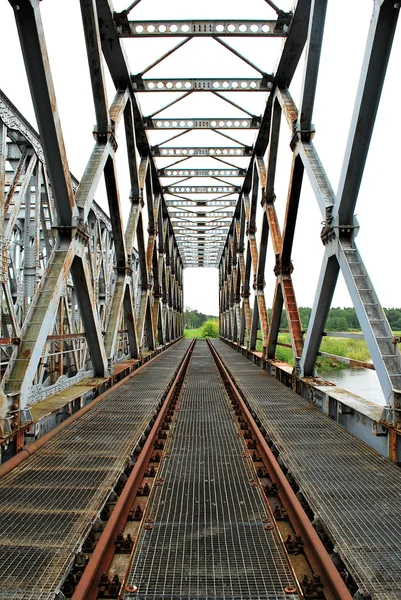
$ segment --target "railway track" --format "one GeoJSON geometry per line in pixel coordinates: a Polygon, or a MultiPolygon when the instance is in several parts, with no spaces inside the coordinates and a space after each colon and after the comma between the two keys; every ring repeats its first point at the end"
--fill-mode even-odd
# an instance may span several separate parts
{"type": "MultiPolygon", "coordinates": [[[[393,488],[398,487],[399,470],[312,407],[221,342],[183,341],[107,392],[90,409],[66,423],[61,430],[23,459],[17,459],[15,469],[4,468],[0,483],[1,514],[0,519],[0,600],[85,600],[104,598],[150,600],[262,600],[307,599],[348,600],[360,589],[367,589],[379,576],[377,567],[383,563],[379,587],[373,588],[372,599],[399,599],[396,559],[400,550],[383,528],[382,544],[371,558],[365,537],[372,538],[357,507],[365,502],[362,483],[374,491],[379,484],[368,477],[372,471],[387,476],[385,505],[368,526],[375,528],[387,522],[393,508],[393,488]],[[329,521],[315,517],[331,510],[329,489],[341,490],[340,481],[349,477],[333,468],[341,457],[340,446],[353,460],[346,463],[361,491],[350,483],[346,509],[329,521]],[[356,561],[353,545],[344,550],[350,519],[353,514],[352,539],[368,549],[362,563],[356,561]],[[334,442],[333,451],[317,436],[306,439],[297,426],[300,418],[313,431],[317,429],[334,442]],[[312,488],[308,480],[324,477],[332,474],[325,488],[312,488]],[[342,537],[339,544],[320,528],[321,521],[335,534],[339,526],[342,537]],[[363,571],[368,563],[376,566],[376,571],[363,571]],[[315,445],[327,454],[316,454],[315,445]],[[315,470],[305,469],[312,460],[315,470]],[[394,548],[391,563],[386,559],[394,548]],[[339,550],[345,561],[338,561],[339,550]]],[[[384,478],[380,493],[372,501],[383,496],[384,478]]]]}
{"type": "Polygon", "coordinates": [[[234,600],[330,599],[347,600],[351,595],[276,461],[255,419],[242,399],[217,352],[212,346],[200,341],[190,349],[141,451],[136,460],[103,531],[91,531],[83,547],[86,567],[81,564],[71,570],[62,590],[65,597],[75,600],[110,598],[149,600],[195,600],[229,599],[234,600]]]}

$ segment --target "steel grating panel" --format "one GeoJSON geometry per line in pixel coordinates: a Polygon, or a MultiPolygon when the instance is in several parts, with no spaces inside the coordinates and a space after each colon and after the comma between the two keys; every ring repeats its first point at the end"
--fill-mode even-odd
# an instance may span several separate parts
{"type": "Polygon", "coordinates": [[[154,362],[114,391],[110,393],[87,413],[62,431],[22,464],[0,480],[0,591],[0,598],[19,600],[53,599],[62,579],[90,526],[124,468],[127,458],[148,424],[183,357],[191,340],[183,340],[156,358],[154,362]]]}
{"type": "Polygon", "coordinates": [[[372,599],[389,600],[401,600],[401,545],[398,527],[401,511],[401,470],[306,401],[221,341],[215,339],[214,345],[278,450],[282,459],[294,477],[315,514],[321,519],[335,543],[335,551],[339,554],[364,594],[371,594],[372,599]]]}
{"type": "Polygon", "coordinates": [[[255,475],[244,453],[244,442],[237,432],[223,387],[206,343],[198,340],[191,360],[177,417],[165,450],[170,456],[162,460],[159,475],[164,484],[153,488],[146,519],[154,519],[154,529],[141,532],[128,583],[139,588],[136,594],[126,593],[125,598],[176,600],[182,599],[279,600],[299,597],[295,594],[284,594],[285,587],[295,583],[277,532],[265,530],[262,520],[268,516],[260,487],[252,487],[251,482],[255,475]]]}

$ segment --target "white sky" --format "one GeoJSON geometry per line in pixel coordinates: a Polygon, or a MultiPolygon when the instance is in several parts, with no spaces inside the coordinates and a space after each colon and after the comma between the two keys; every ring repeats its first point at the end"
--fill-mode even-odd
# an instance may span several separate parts
{"type": "MultiPolygon", "coordinates": [[[[397,100],[401,94],[399,68],[401,53],[401,31],[398,27],[356,212],[361,227],[357,243],[382,304],[387,307],[401,305],[401,285],[398,273],[400,205],[397,100]]],[[[337,188],[373,3],[366,0],[329,0],[317,95],[313,119],[316,129],[314,141],[333,187],[337,188]]],[[[41,7],[46,38],[70,168],[76,177],[81,177],[93,146],[92,130],[95,118],[78,0],[69,0],[67,10],[60,11],[61,1],[42,0],[41,7]]],[[[312,306],[323,254],[320,235],[322,217],[305,175],[293,250],[294,284],[299,306],[312,306]]],[[[146,77],[254,77],[256,72],[210,39],[194,39],[159,66],[147,73],[146,77]]],[[[264,1],[203,0],[199,3],[177,0],[143,0],[130,14],[130,19],[219,18],[274,18],[274,14],[264,1]]],[[[3,0],[0,5],[0,22],[2,26],[0,53],[3,58],[0,68],[0,87],[34,126],[35,119],[11,6],[3,0]]],[[[186,269],[184,273],[185,304],[208,314],[218,314],[218,274],[216,269],[186,269]]],[[[235,117],[242,114],[221,101],[208,102],[208,94],[194,94],[162,115],[167,118],[210,116],[213,108],[219,117],[235,117]]],[[[282,40],[240,39],[230,38],[228,42],[265,71],[274,72],[282,40]]],[[[180,39],[124,40],[132,72],[137,73],[161,54],[176,44],[180,39]]],[[[289,148],[290,135],[287,125],[283,122],[276,187],[276,207],[281,223],[284,215],[291,155],[289,148]]],[[[119,141],[121,149],[117,156],[121,200],[125,219],[128,213],[129,180],[123,147],[125,142],[121,131],[119,141]]],[[[145,116],[175,98],[175,93],[141,94],[140,101],[145,116]]],[[[213,132],[202,139],[194,133],[175,140],[172,145],[209,145],[233,145],[213,132]]],[[[257,114],[262,112],[266,96],[259,93],[247,94],[235,93],[231,98],[257,114]]],[[[275,279],[273,274],[274,256],[269,247],[266,272],[266,296],[268,307],[272,302],[275,279]]],[[[347,306],[352,305],[341,276],[332,305],[347,306]]],[[[303,66],[302,60],[290,91],[298,106],[303,66]]],[[[226,131],[230,135],[252,144],[256,131],[226,131]]],[[[151,143],[155,144],[176,132],[152,132],[151,143]]],[[[104,207],[105,193],[102,183],[95,199],[104,207]]],[[[117,10],[125,9],[129,0],[115,0],[114,5],[117,10]]],[[[286,11],[290,8],[291,0],[277,0],[277,4],[286,11]]],[[[192,167],[210,167],[199,159],[192,159],[192,167]]],[[[109,102],[113,99],[114,90],[109,77],[109,102]]],[[[164,180],[165,185],[175,180],[164,180]]],[[[240,158],[235,163],[242,166],[240,158]]]]}

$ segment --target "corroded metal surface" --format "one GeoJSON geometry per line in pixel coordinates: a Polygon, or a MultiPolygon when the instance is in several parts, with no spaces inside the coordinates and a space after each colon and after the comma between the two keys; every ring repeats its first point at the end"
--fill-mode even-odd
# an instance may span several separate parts
{"type": "Polygon", "coordinates": [[[22,464],[0,480],[0,501],[2,508],[0,519],[0,549],[2,560],[0,572],[0,597],[20,600],[53,598],[84,538],[120,475],[130,454],[155,412],[162,397],[182,359],[189,342],[185,340],[168,350],[118,388],[111,391],[83,416],[62,431],[22,464]]]}

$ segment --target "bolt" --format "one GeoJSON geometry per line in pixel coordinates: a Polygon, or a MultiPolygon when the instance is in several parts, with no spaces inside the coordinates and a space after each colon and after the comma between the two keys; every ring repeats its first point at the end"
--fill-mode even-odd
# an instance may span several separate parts
{"type": "Polygon", "coordinates": [[[134,516],[134,520],[141,520],[143,512],[142,511],[141,507],[138,505],[135,511],[134,516]]]}
{"type": "Polygon", "coordinates": [[[116,596],[118,592],[118,586],[114,583],[116,582],[111,582],[109,586],[109,590],[108,591],[110,596],[116,596]]]}
{"type": "Polygon", "coordinates": [[[78,552],[75,558],[74,565],[75,567],[80,569],[85,567],[88,561],[84,554],[82,552],[78,552]]]}

